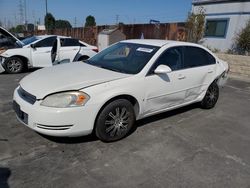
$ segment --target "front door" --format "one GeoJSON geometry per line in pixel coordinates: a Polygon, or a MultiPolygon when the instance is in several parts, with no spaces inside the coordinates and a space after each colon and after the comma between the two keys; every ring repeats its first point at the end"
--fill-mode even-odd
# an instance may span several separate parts
{"type": "Polygon", "coordinates": [[[182,66],[183,62],[182,47],[172,47],[174,48],[167,49],[158,59],[155,63],[150,70],[148,74],[145,78],[146,89],[145,98],[145,110],[144,115],[149,115],[166,109],[175,106],[182,104],[184,99],[185,91],[187,87],[190,87],[191,83],[187,83],[185,75],[183,73],[182,66]],[[169,66],[172,70],[172,72],[165,74],[155,74],[154,71],[161,64],[169,66]]]}

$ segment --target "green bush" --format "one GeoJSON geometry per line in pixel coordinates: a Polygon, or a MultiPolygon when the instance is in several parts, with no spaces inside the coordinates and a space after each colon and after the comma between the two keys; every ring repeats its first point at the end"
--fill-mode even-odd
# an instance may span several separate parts
{"type": "Polygon", "coordinates": [[[249,20],[246,25],[246,27],[242,29],[239,33],[236,38],[236,50],[241,54],[245,54],[243,55],[250,54],[250,20],[249,20]]]}

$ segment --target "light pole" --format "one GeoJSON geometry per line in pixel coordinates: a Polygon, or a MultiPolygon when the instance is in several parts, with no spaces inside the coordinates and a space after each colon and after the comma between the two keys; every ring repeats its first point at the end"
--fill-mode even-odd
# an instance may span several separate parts
{"type": "Polygon", "coordinates": [[[25,20],[25,26],[26,32],[28,30],[27,25],[27,13],[26,0],[24,0],[24,6],[25,20]]]}

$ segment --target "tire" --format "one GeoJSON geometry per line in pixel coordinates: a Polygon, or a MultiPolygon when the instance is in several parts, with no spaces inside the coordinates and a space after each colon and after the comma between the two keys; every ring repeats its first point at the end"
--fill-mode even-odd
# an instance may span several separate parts
{"type": "Polygon", "coordinates": [[[119,140],[125,137],[129,133],[135,122],[135,117],[134,110],[132,104],[128,101],[124,99],[118,99],[106,105],[99,114],[95,125],[95,131],[96,135],[101,141],[106,142],[111,142],[119,140]]]}
{"type": "Polygon", "coordinates": [[[207,92],[206,92],[205,96],[201,102],[201,107],[204,109],[210,109],[214,107],[217,102],[217,101],[219,97],[219,88],[216,82],[213,82],[208,88],[207,92]]]}
{"type": "Polygon", "coordinates": [[[7,73],[12,74],[19,73],[23,72],[25,68],[25,64],[24,63],[20,58],[16,57],[12,57],[8,59],[7,60],[5,64],[5,68],[7,73]]]}

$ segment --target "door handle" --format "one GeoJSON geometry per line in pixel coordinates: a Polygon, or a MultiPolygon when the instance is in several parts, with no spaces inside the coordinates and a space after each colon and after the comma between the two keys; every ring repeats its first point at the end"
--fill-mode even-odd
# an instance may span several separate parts
{"type": "Polygon", "coordinates": [[[180,80],[187,78],[185,77],[187,76],[179,75],[178,78],[180,80]]]}
{"type": "Polygon", "coordinates": [[[208,73],[213,73],[213,70],[208,70],[208,73]]]}
{"type": "Polygon", "coordinates": [[[45,53],[50,53],[52,51],[45,51],[45,53]]]}

